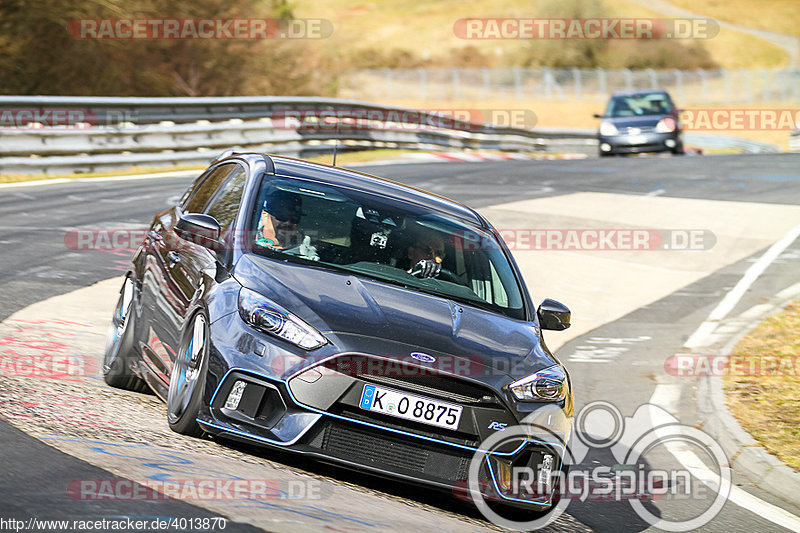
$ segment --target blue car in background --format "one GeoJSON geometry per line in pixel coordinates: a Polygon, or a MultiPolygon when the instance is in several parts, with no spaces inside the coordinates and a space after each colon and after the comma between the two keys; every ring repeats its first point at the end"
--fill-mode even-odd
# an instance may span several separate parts
{"type": "Polygon", "coordinates": [[[593,117],[602,119],[598,130],[598,151],[600,157],[621,154],[663,152],[667,151],[677,155],[684,153],[678,110],[667,92],[662,90],[647,90],[643,91],[619,92],[613,94],[603,115],[595,114],[593,117]]]}

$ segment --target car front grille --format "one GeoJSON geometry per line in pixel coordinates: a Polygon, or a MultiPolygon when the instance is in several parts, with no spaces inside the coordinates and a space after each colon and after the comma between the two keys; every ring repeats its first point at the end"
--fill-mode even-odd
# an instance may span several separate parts
{"type": "Polygon", "coordinates": [[[361,428],[354,425],[335,421],[326,420],[307,443],[335,457],[363,465],[403,474],[421,474],[431,479],[450,483],[466,479],[472,454],[468,451],[431,443],[409,442],[399,436],[394,436],[368,428],[361,428]]]}
{"type": "Polygon", "coordinates": [[[644,127],[629,127],[625,128],[625,134],[638,134],[651,133],[656,131],[655,126],[646,126],[644,127]]]}
{"type": "Polygon", "coordinates": [[[441,399],[468,405],[473,404],[488,406],[498,406],[503,404],[491,390],[479,384],[454,376],[449,375],[426,368],[405,367],[413,370],[409,372],[398,371],[396,365],[391,372],[380,371],[388,366],[381,366],[392,363],[382,359],[366,356],[343,355],[326,363],[326,367],[361,379],[365,381],[381,384],[441,399]]]}

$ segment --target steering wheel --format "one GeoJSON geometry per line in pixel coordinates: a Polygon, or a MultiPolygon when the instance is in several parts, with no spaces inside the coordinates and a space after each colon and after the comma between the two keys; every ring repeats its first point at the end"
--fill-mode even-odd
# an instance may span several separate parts
{"type": "Polygon", "coordinates": [[[439,273],[435,278],[441,280],[446,281],[464,286],[466,286],[463,280],[454,274],[454,273],[447,269],[442,268],[439,273]]]}

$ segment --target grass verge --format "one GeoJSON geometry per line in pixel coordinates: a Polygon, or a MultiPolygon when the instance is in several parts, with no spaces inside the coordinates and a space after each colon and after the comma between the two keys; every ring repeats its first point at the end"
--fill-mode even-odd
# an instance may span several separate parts
{"type": "Polygon", "coordinates": [[[796,365],[800,348],[800,340],[797,333],[800,329],[800,299],[765,320],[739,342],[731,355],[730,370],[723,380],[728,406],[743,428],[771,453],[796,470],[800,470],[800,376],[796,365]]]}

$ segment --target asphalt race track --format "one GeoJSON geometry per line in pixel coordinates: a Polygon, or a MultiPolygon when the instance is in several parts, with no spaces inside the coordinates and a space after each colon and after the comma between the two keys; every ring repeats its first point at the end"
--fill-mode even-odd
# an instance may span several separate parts
{"type": "MultiPolygon", "coordinates": [[[[6,517],[72,520],[186,518],[228,521],[225,531],[382,531],[433,528],[448,531],[498,530],[469,505],[435,493],[288,456],[232,444],[183,437],[168,431],[163,405],[152,396],[115,391],[98,378],[96,357],[101,357],[105,333],[129,250],[80,250],[68,236],[73,229],[142,229],[186,188],[192,175],[181,177],[105,180],[0,188],[0,408],[0,508],[6,517]],[[272,498],[92,499],[81,496],[80,483],[106,480],[115,487],[130,481],[255,479],[267,480],[275,491],[272,498]],[[64,371],[31,377],[7,362],[11,356],[57,353],[78,362],[81,372],[64,371]]],[[[698,424],[696,379],[670,375],[665,366],[766,249],[800,224],[800,156],[789,154],[693,157],[633,157],[606,159],[384,165],[358,168],[444,195],[481,210],[500,229],[522,242],[535,229],[619,230],[647,229],[678,238],[656,249],[530,250],[522,244],[515,252],[535,301],[557,298],[573,310],[573,328],[545,337],[572,374],[577,410],[596,401],[610,402],[632,429],[651,403],[689,427],[698,424]],[[680,239],[691,231],[707,237],[700,249],[685,250],[680,239]]],[[[732,483],[759,503],[753,508],[728,501],[702,531],[782,531],[775,508],[800,516],[800,509],[752,484],[734,468],[732,483]]],[[[627,502],[591,499],[573,502],[550,530],[640,531],[653,528],[627,502]]],[[[799,282],[800,240],[795,240],[778,255],[728,312],[737,317],[799,282]]],[[[701,514],[715,495],[700,491],[683,498],[663,498],[641,504],[655,517],[679,522],[701,514]]],[[[626,465],[612,447],[595,446],[578,456],[579,467],[626,465]]],[[[647,458],[651,466],[673,471],[681,466],[670,448],[655,450],[647,458]]],[[[576,428],[577,433],[597,440],[604,429],[600,426],[576,428]]]]}

